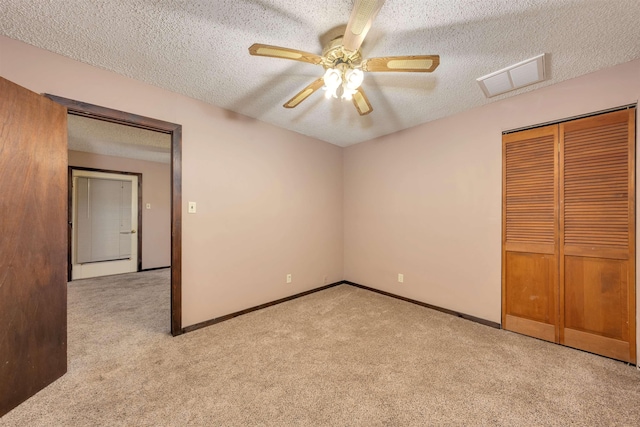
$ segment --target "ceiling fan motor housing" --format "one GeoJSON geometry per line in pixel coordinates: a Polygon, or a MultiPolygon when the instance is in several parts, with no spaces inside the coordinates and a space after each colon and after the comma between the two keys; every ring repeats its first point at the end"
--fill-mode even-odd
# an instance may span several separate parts
{"type": "Polygon", "coordinates": [[[362,61],[362,57],[360,50],[352,51],[347,51],[342,44],[343,37],[339,36],[332,40],[323,50],[323,62],[322,64],[325,69],[334,68],[340,68],[340,64],[345,64],[349,68],[359,68],[362,61]]]}

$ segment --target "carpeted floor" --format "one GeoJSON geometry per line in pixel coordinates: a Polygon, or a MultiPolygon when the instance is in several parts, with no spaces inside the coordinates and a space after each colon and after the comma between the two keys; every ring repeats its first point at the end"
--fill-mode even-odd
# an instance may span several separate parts
{"type": "Polygon", "coordinates": [[[0,419],[2,426],[224,426],[249,425],[306,426],[543,425],[640,425],[640,371],[623,363],[478,324],[350,286],[342,285],[174,338],[169,335],[169,270],[164,270],[72,282],[69,286],[69,373],[0,419]]]}

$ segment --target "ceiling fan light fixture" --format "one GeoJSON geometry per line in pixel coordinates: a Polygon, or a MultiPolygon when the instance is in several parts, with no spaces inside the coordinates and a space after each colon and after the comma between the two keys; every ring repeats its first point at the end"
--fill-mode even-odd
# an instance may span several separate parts
{"type": "Polygon", "coordinates": [[[362,84],[364,77],[364,73],[359,69],[348,69],[345,73],[345,85],[347,89],[354,91],[362,84]]]}
{"type": "Polygon", "coordinates": [[[326,70],[323,78],[325,85],[328,89],[335,89],[342,84],[342,77],[340,71],[336,69],[330,68],[326,70]]]}
{"type": "Polygon", "coordinates": [[[344,100],[352,100],[354,95],[362,83],[364,78],[364,73],[359,69],[346,68],[345,66],[338,68],[331,68],[327,69],[323,77],[325,94],[325,99],[336,98],[340,98],[344,100]]]}
{"type": "Polygon", "coordinates": [[[323,80],[325,85],[324,87],[326,91],[325,96],[328,99],[332,97],[337,98],[337,92],[343,83],[342,74],[339,70],[332,68],[328,68],[323,76],[323,80]]]}

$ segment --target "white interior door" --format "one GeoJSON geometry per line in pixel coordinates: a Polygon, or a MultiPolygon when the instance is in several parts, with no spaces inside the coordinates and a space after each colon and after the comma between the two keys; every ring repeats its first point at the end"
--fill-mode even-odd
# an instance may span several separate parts
{"type": "Polygon", "coordinates": [[[138,263],[138,176],[79,170],[73,170],[72,213],[72,280],[137,271],[138,263]]]}

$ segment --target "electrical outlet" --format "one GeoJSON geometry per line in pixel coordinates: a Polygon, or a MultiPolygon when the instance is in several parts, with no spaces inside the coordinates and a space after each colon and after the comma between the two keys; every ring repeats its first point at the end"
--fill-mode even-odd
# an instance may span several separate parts
{"type": "Polygon", "coordinates": [[[286,283],[292,283],[292,274],[287,274],[286,279],[286,283]]]}
{"type": "Polygon", "coordinates": [[[398,281],[399,283],[403,283],[404,281],[404,275],[400,273],[398,275],[398,281]]]}

